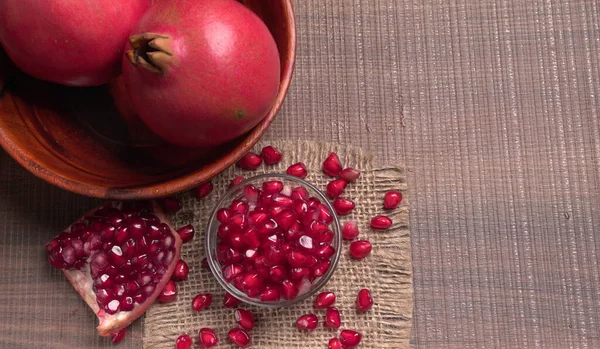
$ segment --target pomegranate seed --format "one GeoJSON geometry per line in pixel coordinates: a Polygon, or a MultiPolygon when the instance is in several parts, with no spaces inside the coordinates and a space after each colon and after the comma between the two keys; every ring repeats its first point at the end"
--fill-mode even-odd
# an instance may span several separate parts
{"type": "Polygon", "coordinates": [[[193,298],[192,304],[192,308],[196,311],[198,312],[207,308],[211,305],[212,301],[212,295],[210,294],[199,294],[193,298]]]}
{"type": "Polygon", "coordinates": [[[326,192],[327,196],[331,198],[335,198],[342,194],[347,185],[346,181],[342,179],[335,179],[327,184],[326,188],[326,192]]]}
{"type": "Polygon", "coordinates": [[[278,150],[272,146],[267,146],[262,149],[261,155],[266,165],[273,165],[278,163],[281,162],[282,158],[282,153],[278,150]]]}
{"type": "Polygon", "coordinates": [[[358,170],[351,168],[346,168],[340,172],[340,178],[348,182],[354,182],[360,176],[360,172],[358,170]]]}
{"type": "Polygon", "coordinates": [[[189,349],[191,348],[193,343],[191,338],[188,334],[183,334],[178,337],[176,341],[175,348],[176,349],[189,349]]]}
{"type": "Polygon", "coordinates": [[[232,212],[231,211],[232,215],[234,215],[238,213],[242,213],[243,214],[247,213],[249,209],[249,205],[245,202],[240,200],[233,200],[229,208],[232,212]]]}
{"type": "Polygon", "coordinates": [[[389,217],[385,216],[376,216],[371,219],[371,226],[373,229],[380,230],[386,230],[390,228],[392,224],[392,220],[389,217]]]}
{"type": "Polygon", "coordinates": [[[305,165],[301,162],[294,164],[289,167],[288,168],[286,172],[289,175],[300,178],[305,178],[307,174],[307,170],[305,165]]]}
{"type": "Polygon", "coordinates": [[[323,172],[327,175],[331,177],[335,177],[339,175],[342,170],[342,166],[338,156],[337,155],[337,154],[332,152],[326,159],[323,163],[322,166],[323,172]]]}
{"type": "Polygon", "coordinates": [[[268,287],[260,294],[259,299],[264,302],[275,302],[280,300],[281,296],[281,294],[278,288],[270,287],[268,287]]]}
{"type": "Polygon", "coordinates": [[[185,261],[180,259],[177,263],[173,272],[171,279],[175,281],[179,281],[186,280],[188,276],[189,269],[188,265],[185,261]]]}
{"type": "Polygon", "coordinates": [[[334,293],[332,292],[323,292],[317,295],[314,303],[314,307],[317,309],[324,309],[328,307],[329,307],[335,303],[336,297],[334,293]]]}
{"type": "Polygon", "coordinates": [[[223,301],[223,305],[227,308],[232,308],[238,305],[239,304],[239,300],[227,292],[224,297],[223,301]]]}
{"type": "Polygon", "coordinates": [[[243,281],[244,285],[246,289],[260,289],[262,286],[262,281],[258,274],[249,274],[247,275],[246,275],[243,281]]]}
{"type": "Polygon", "coordinates": [[[318,257],[319,257],[324,260],[329,260],[334,254],[335,256],[335,250],[331,245],[327,244],[321,244],[316,253],[318,257]]]}
{"type": "Polygon", "coordinates": [[[169,303],[175,300],[175,299],[177,295],[177,288],[175,282],[171,281],[170,279],[162,291],[158,298],[160,302],[165,303],[169,303]]]}
{"type": "Polygon", "coordinates": [[[244,177],[242,176],[235,176],[237,177],[233,178],[229,186],[229,190],[230,189],[241,183],[243,180],[244,182],[244,177]]]}
{"type": "Polygon", "coordinates": [[[297,187],[293,189],[290,196],[293,200],[298,201],[304,201],[308,200],[309,196],[308,190],[303,187],[297,187]]]}
{"type": "Polygon", "coordinates": [[[111,337],[111,341],[113,344],[117,344],[119,343],[125,338],[126,334],[126,328],[124,328],[122,329],[116,333],[113,333],[109,336],[111,337]]]}
{"type": "Polygon", "coordinates": [[[299,251],[292,250],[287,254],[287,258],[288,262],[293,268],[297,268],[302,267],[306,264],[307,260],[307,256],[303,253],[299,251]]]}
{"type": "Polygon", "coordinates": [[[194,196],[198,199],[201,199],[207,196],[212,192],[214,188],[212,182],[213,181],[208,181],[199,185],[198,187],[194,188],[193,192],[194,196]]]}
{"type": "Polygon", "coordinates": [[[321,263],[316,266],[313,270],[313,275],[316,277],[320,277],[324,275],[328,271],[330,266],[330,262],[328,261],[322,261],[321,263]]]}
{"type": "Polygon", "coordinates": [[[293,211],[289,209],[284,209],[286,210],[281,211],[278,215],[274,217],[275,222],[281,227],[281,229],[285,230],[289,229],[296,220],[297,216],[293,211]]]}
{"type": "Polygon", "coordinates": [[[241,265],[235,264],[231,264],[233,265],[226,266],[222,271],[224,279],[229,282],[230,281],[235,277],[242,272],[243,272],[243,268],[241,265]]]}
{"type": "Polygon", "coordinates": [[[266,222],[268,218],[269,218],[267,214],[263,212],[251,212],[249,216],[249,224],[252,226],[256,227],[261,225],[266,222]]]}
{"type": "Polygon", "coordinates": [[[307,276],[311,273],[310,269],[306,268],[294,268],[290,270],[290,278],[295,281],[301,280],[302,279],[307,276]]]}
{"type": "Polygon", "coordinates": [[[157,200],[158,204],[160,205],[162,209],[165,213],[172,214],[178,212],[182,207],[181,203],[177,198],[173,197],[166,197],[157,200]]]}
{"type": "Polygon", "coordinates": [[[402,200],[402,195],[399,191],[393,190],[386,192],[384,196],[384,208],[387,209],[394,209],[398,207],[402,200]]]}
{"type": "Polygon", "coordinates": [[[374,302],[370,292],[368,289],[361,289],[359,292],[356,300],[356,304],[358,311],[362,312],[366,312],[372,308],[374,302]]]}
{"type": "Polygon", "coordinates": [[[238,324],[238,325],[247,330],[249,330],[253,329],[254,325],[254,318],[253,314],[249,311],[242,309],[236,309],[234,312],[234,316],[235,320],[238,324]]]}
{"type": "Polygon", "coordinates": [[[262,189],[264,193],[271,194],[277,194],[281,192],[283,188],[283,183],[280,181],[267,181],[262,184],[262,189]]]}
{"type": "Polygon", "coordinates": [[[237,163],[237,166],[243,169],[248,170],[255,170],[261,165],[262,161],[261,157],[257,154],[253,152],[249,152],[243,156],[237,163]]]}
{"type": "Polygon", "coordinates": [[[210,348],[216,346],[218,343],[218,338],[214,330],[213,330],[209,328],[201,328],[199,331],[199,336],[198,340],[199,344],[202,348],[210,348]]]}
{"type": "Polygon", "coordinates": [[[321,204],[318,206],[319,210],[319,214],[318,218],[319,222],[323,223],[327,225],[331,224],[333,221],[333,215],[328,206],[323,205],[325,204],[321,204]]]}
{"type": "Polygon", "coordinates": [[[251,343],[251,339],[247,332],[244,330],[240,328],[234,328],[229,331],[228,336],[230,341],[236,345],[241,348],[245,348],[249,347],[251,343]]]}
{"type": "Polygon", "coordinates": [[[298,329],[304,329],[310,331],[311,331],[317,328],[318,324],[318,317],[314,314],[305,314],[307,315],[302,315],[297,321],[296,325],[298,329]]]}
{"type": "Polygon", "coordinates": [[[177,232],[181,238],[184,243],[192,240],[195,234],[195,230],[191,224],[188,224],[178,229],[177,232]]]}
{"type": "Polygon", "coordinates": [[[355,259],[362,259],[369,255],[372,249],[372,246],[370,242],[365,240],[359,240],[351,243],[349,249],[350,255],[355,259]]]}
{"type": "Polygon", "coordinates": [[[351,221],[345,223],[342,229],[342,237],[347,240],[352,240],[359,236],[358,224],[354,221],[351,221]]]}
{"type": "Polygon", "coordinates": [[[325,325],[327,327],[336,329],[341,326],[341,320],[340,313],[338,309],[334,307],[331,307],[327,308],[326,313],[325,320],[326,318],[325,325]]]}
{"type": "Polygon", "coordinates": [[[328,349],[343,349],[341,342],[338,338],[331,338],[328,345],[328,349]]]}
{"type": "Polygon", "coordinates": [[[354,209],[355,205],[351,200],[345,198],[339,197],[334,200],[333,204],[332,204],[336,212],[340,215],[345,215],[349,213],[354,209]]]}
{"type": "Polygon", "coordinates": [[[243,194],[245,198],[246,198],[248,202],[255,202],[257,201],[260,194],[260,191],[254,186],[249,184],[245,186],[244,185],[243,194]]]}
{"type": "Polygon", "coordinates": [[[352,349],[358,346],[362,338],[361,334],[357,332],[350,330],[342,330],[339,337],[343,348],[352,349]]]}
{"type": "Polygon", "coordinates": [[[287,276],[287,269],[284,267],[280,265],[276,265],[271,268],[270,267],[269,273],[271,280],[275,283],[280,283],[284,281],[282,280],[285,280],[287,276]]]}
{"type": "Polygon", "coordinates": [[[296,298],[299,292],[298,288],[296,286],[292,281],[288,280],[284,280],[282,283],[282,295],[284,299],[289,300],[296,298]]]}

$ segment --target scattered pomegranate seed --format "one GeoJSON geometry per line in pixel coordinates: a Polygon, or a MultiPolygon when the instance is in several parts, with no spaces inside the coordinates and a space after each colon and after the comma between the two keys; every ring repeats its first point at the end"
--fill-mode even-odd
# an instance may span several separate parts
{"type": "Polygon", "coordinates": [[[326,318],[325,325],[326,327],[331,328],[338,329],[341,325],[341,320],[340,313],[338,309],[334,307],[331,307],[327,308],[326,313],[325,320],[326,318]]]}
{"type": "Polygon", "coordinates": [[[165,303],[169,303],[175,300],[175,299],[177,295],[177,288],[175,282],[171,280],[169,280],[169,281],[164,288],[158,298],[160,302],[165,303]]]}
{"type": "Polygon", "coordinates": [[[350,254],[354,259],[362,259],[369,255],[372,249],[372,246],[370,242],[365,240],[359,240],[351,243],[349,248],[350,254]]]}
{"type": "Polygon", "coordinates": [[[380,230],[386,230],[390,228],[392,224],[392,220],[389,217],[380,215],[380,216],[373,217],[371,220],[371,226],[373,229],[380,230]]]}
{"type": "Polygon", "coordinates": [[[366,312],[372,308],[374,302],[370,292],[368,289],[361,289],[359,292],[356,300],[356,304],[358,311],[362,312],[366,312]]]}
{"type": "Polygon", "coordinates": [[[336,212],[340,215],[345,215],[349,213],[353,210],[355,206],[354,202],[348,199],[340,197],[337,197],[332,204],[336,212]]]}
{"type": "Polygon", "coordinates": [[[188,334],[183,334],[178,337],[176,341],[175,348],[176,349],[189,349],[191,348],[193,343],[191,338],[188,334]]]}
{"type": "Polygon", "coordinates": [[[189,270],[188,264],[183,260],[180,259],[177,263],[173,272],[171,279],[175,281],[179,281],[186,280],[188,276],[189,270]]]}
{"type": "Polygon", "coordinates": [[[195,230],[191,224],[188,224],[178,229],[177,232],[181,238],[182,242],[188,242],[192,240],[195,234],[195,230]]]}
{"type": "Polygon", "coordinates": [[[229,186],[230,189],[234,187],[243,181],[244,181],[245,178],[242,176],[238,176],[234,178],[233,178],[229,186]]]}
{"type": "Polygon", "coordinates": [[[238,325],[247,330],[252,330],[254,326],[254,318],[253,314],[249,311],[242,309],[236,309],[234,312],[234,316],[235,320],[238,324],[238,325]]]}
{"type": "Polygon", "coordinates": [[[234,328],[229,331],[228,336],[231,342],[241,348],[245,348],[249,347],[251,343],[251,339],[247,332],[244,330],[240,328],[234,328]]]}
{"type": "Polygon", "coordinates": [[[361,334],[357,332],[350,330],[342,330],[339,337],[343,348],[351,349],[356,348],[359,344],[362,338],[361,334]]]}
{"type": "Polygon", "coordinates": [[[391,191],[386,192],[384,196],[384,208],[387,209],[394,209],[398,207],[402,200],[402,195],[399,191],[395,190],[391,190],[391,191]]]}
{"type": "Polygon", "coordinates": [[[350,221],[345,223],[342,229],[342,237],[347,240],[352,240],[359,236],[358,224],[354,221],[350,221]]]}
{"type": "Polygon", "coordinates": [[[158,203],[161,207],[164,212],[168,214],[173,214],[179,211],[182,207],[181,201],[174,197],[164,197],[166,198],[161,198],[157,200],[158,203]]]}
{"type": "Polygon", "coordinates": [[[214,330],[213,330],[209,328],[201,328],[199,331],[199,339],[198,337],[199,345],[203,348],[210,348],[216,346],[218,343],[218,338],[214,330]]]}
{"type": "Polygon", "coordinates": [[[326,159],[323,163],[322,166],[323,172],[327,175],[331,177],[335,177],[339,175],[342,170],[342,166],[339,158],[337,154],[332,152],[326,159]]]}
{"type": "Polygon", "coordinates": [[[232,295],[229,293],[227,291],[223,299],[223,305],[227,308],[232,308],[236,307],[239,303],[240,301],[232,295]]]}
{"type": "Polygon", "coordinates": [[[119,343],[125,338],[126,334],[126,328],[124,328],[122,329],[116,333],[113,333],[109,336],[111,337],[111,341],[113,344],[117,344],[119,343]]]}
{"type": "Polygon", "coordinates": [[[273,165],[278,163],[281,162],[282,158],[282,153],[278,150],[272,146],[267,146],[262,149],[261,155],[266,165],[273,165]]]}
{"type": "Polygon", "coordinates": [[[314,314],[305,314],[307,315],[303,315],[298,319],[296,324],[298,329],[304,329],[310,331],[311,331],[317,328],[318,324],[318,317],[314,314]]]}
{"type": "Polygon", "coordinates": [[[210,269],[207,258],[206,257],[201,260],[201,264],[204,269],[210,270],[210,269]]]}
{"type": "Polygon", "coordinates": [[[335,303],[336,297],[334,293],[332,292],[323,292],[317,295],[314,303],[314,307],[317,309],[324,309],[329,307],[335,303]]]}
{"type": "Polygon", "coordinates": [[[343,170],[342,170],[339,175],[341,179],[342,179],[348,182],[354,182],[360,176],[360,172],[358,170],[351,168],[347,168],[343,170]]]}
{"type": "Polygon", "coordinates": [[[201,184],[193,190],[193,194],[197,199],[201,199],[207,196],[212,192],[214,188],[211,180],[208,181],[201,184]]]}
{"type": "Polygon", "coordinates": [[[307,170],[305,165],[301,162],[299,162],[288,167],[286,173],[289,175],[300,178],[305,178],[307,174],[307,170]]]}
{"type": "Polygon", "coordinates": [[[261,165],[262,161],[261,157],[257,154],[253,152],[249,152],[243,156],[237,163],[237,166],[243,169],[248,170],[255,170],[261,165]]]}
{"type": "Polygon", "coordinates": [[[331,198],[335,198],[342,194],[347,185],[346,181],[342,179],[336,179],[330,182],[329,182],[326,188],[326,192],[327,196],[331,198]]]}
{"type": "Polygon", "coordinates": [[[341,342],[338,338],[331,338],[328,345],[328,349],[343,349],[341,342]]]}
{"type": "Polygon", "coordinates": [[[193,298],[192,304],[192,308],[196,311],[198,312],[207,308],[211,305],[212,301],[212,295],[210,294],[199,294],[193,298]]]}

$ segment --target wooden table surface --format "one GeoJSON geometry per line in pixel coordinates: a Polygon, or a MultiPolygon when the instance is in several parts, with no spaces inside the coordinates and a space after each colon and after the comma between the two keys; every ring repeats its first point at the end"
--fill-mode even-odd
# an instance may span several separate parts
{"type": "MultiPolygon", "coordinates": [[[[598,0],[295,0],[299,44],[295,76],[286,104],[265,138],[326,140],[362,146],[376,154],[379,164],[403,162],[409,167],[414,267],[415,307],[412,341],[414,348],[600,348],[600,16],[598,0]]],[[[94,334],[95,319],[61,275],[46,264],[43,243],[97,201],[67,193],[38,180],[18,166],[6,153],[0,153],[0,348],[97,348],[113,346],[94,334]]],[[[120,348],[141,348],[141,322],[137,322],[120,348]]]]}

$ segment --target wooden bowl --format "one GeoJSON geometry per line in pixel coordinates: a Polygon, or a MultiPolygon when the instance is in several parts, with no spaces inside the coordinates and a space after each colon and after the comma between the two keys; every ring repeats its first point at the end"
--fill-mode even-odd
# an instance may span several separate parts
{"type": "Polygon", "coordinates": [[[281,107],[290,83],[294,66],[296,42],[295,23],[291,0],[264,1],[260,0],[245,0],[245,4],[262,18],[272,33],[279,47],[281,66],[281,81],[277,97],[268,115],[249,133],[231,142],[212,149],[183,149],[165,143],[157,139],[137,118],[129,109],[128,102],[118,80],[110,85],[93,88],[71,88],[36,80],[16,70],[0,48],[0,145],[23,166],[37,176],[64,189],[88,196],[111,199],[138,199],[164,196],[189,189],[209,179],[233,164],[251,148],[266,131],[281,107]]]}

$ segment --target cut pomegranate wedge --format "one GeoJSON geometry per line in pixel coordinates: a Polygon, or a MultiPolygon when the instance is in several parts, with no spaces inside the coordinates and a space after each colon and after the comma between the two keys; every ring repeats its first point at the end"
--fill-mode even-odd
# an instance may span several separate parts
{"type": "Polygon", "coordinates": [[[102,336],[108,336],[125,328],[145,312],[148,307],[154,302],[170,279],[180,256],[182,240],[167,220],[159,206],[153,202],[109,202],[93,210],[76,221],[46,245],[49,261],[52,266],[63,270],[70,282],[99,319],[98,333],[102,336]]]}

